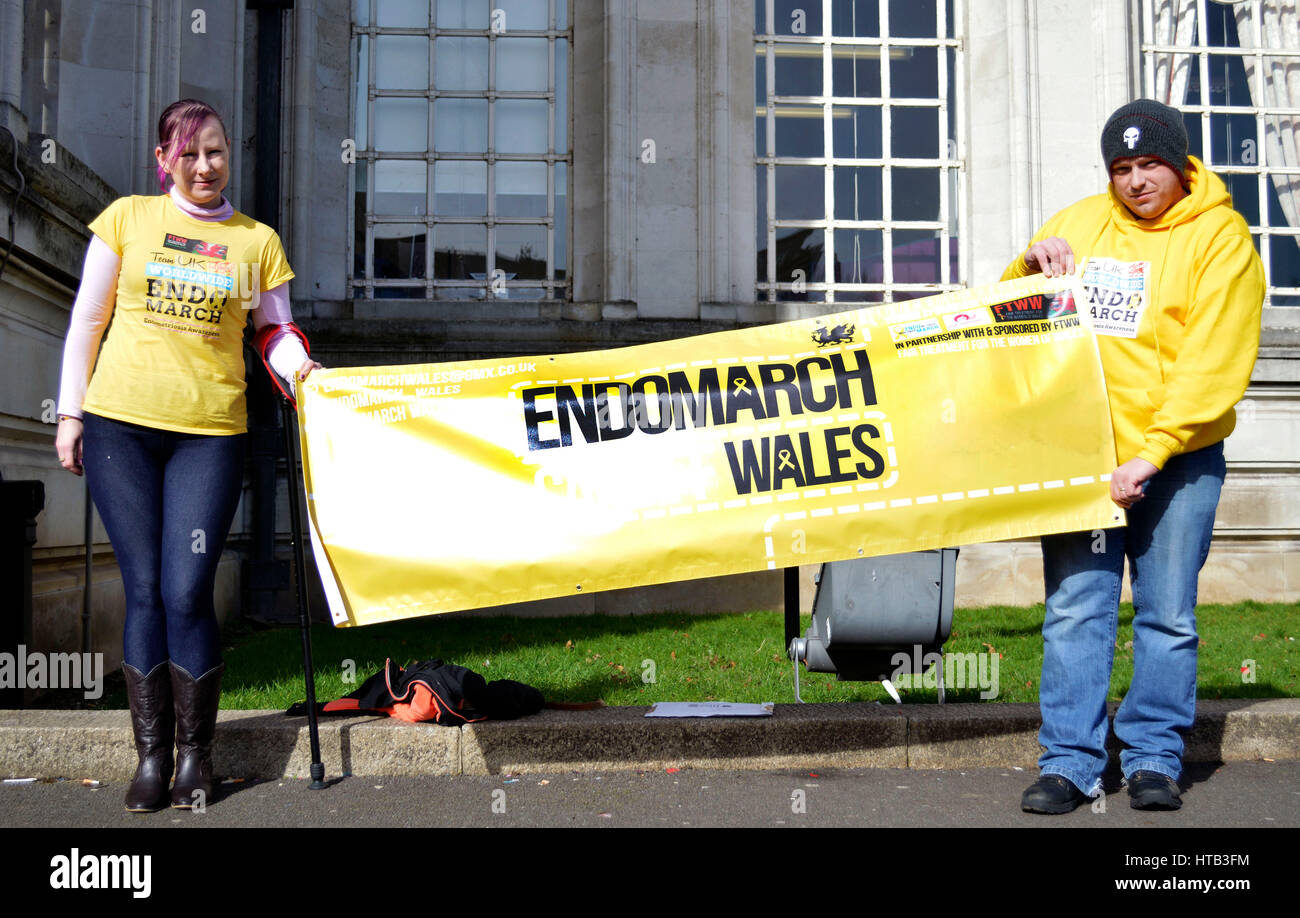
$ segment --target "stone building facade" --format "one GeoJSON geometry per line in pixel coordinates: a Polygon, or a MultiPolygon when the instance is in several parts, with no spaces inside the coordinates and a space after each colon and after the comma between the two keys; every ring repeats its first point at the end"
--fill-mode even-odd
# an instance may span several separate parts
{"type": "MultiPolygon", "coordinates": [[[[84,487],[57,466],[51,446],[61,347],[92,217],[116,195],[157,191],[151,163],[157,114],[173,99],[197,95],[224,111],[233,142],[231,202],[279,229],[297,276],[291,287],[295,313],[327,366],[401,364],[611,347],[770,322],[993,281],[1046,216],[1107,183],[1096,142],[1107,113],[1132,97],[1160,93],[1185,111],[1201,154],[1226,176],[1265,253],[1270,281],[1260,357],[1228,451],[1230,470],[1202,588],[1203,601],[1300,599],[1300,284],[1295,147],[1276,140],[1283,114],[1300,108],[1285,74],[1300,72],[1293,6],[1262,0],[1229,6],[1209,0],[993,0],[757,0],[741,4],[696,0],[253,0],[219,3],[201,0],[0,0],[0,253],[9,247],[8,216],[15,216],[13,249],[0,280],[0,470],[6,479],[41,479],[47,494],[35,551],[35,640],[44,647],[75,647],[82,639],[84,487]]],[[[222,610],[271,603],[284,580],[285,494],[265,485],[277,441],[271,415],[255,437],[250,482],[218,584],[222,610]],[[268,525],[278,534],[280,563],[267,554],[268,525]]],[[[541,612],[778,606],[780,578],[757,575],[537,604],[541,612]]],[[[1041,602],[1041,571],[1035,542],[966,546],[957,570],[959,605],[1041,602]]],[[[122,593],[109,545],[97,524],[93,538],[93,647],[116,654],[122,593]]]]}

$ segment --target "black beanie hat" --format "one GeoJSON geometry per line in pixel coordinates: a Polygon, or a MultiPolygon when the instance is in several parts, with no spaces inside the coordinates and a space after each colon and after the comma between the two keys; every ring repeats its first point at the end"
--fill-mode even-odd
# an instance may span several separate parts
{"type": "Polygon", "coordinates": [[[1108,172],[1116,159],[1124,157],[1153,156],[1163,161],[1182,174],[1187,164],[1188,137],[1181,113],[1171,107],[1149,99],[1140,99],[1123,106],[1114,112],[1106,123],[1101,136],[1101,148],[1108,172]]]}

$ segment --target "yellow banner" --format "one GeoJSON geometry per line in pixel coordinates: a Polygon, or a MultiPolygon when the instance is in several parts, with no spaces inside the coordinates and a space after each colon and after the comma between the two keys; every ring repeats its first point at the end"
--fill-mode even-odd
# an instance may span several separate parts
{"type": "Polygon", "coordinates": [[[356,625],[505,603],[858,557],[1123,525],[1123,515],[1107,496],[1115,452],[1097,344],[1070,280],[1035,277],[908,302],[869,307],[816,318],[606,351],[448,364],[330,369],[313,373],[300,388],[300,424],[313,547],[336,625],[356,625]]]}

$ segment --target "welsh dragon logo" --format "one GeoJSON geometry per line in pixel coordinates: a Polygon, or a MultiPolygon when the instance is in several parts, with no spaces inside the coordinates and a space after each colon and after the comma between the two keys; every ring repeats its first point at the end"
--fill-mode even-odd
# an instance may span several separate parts
{"type": "Polygon", "coordinates": [[[812,341],[822,347],[838,344],[852,342],[856,326],[852,324],[841,324],[828,329],[820,322],[817,329],[811,335],[812,341]]]}

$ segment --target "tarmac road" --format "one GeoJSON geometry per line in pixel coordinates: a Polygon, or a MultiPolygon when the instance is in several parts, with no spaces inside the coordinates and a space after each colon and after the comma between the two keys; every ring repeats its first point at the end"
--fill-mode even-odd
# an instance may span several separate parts
{"type": "Polygon", "coordinates": [[[169,810],[140,815],[123,812],[121,782],[90,789],[75,781],[0,785],[0,828],[143,828],[640,827],[1088,828],[1300,828],[1300,760],[1186,766],[1182,810],[1171,812],[1133,811],[1117,777],[1108,780],[1105,800],[1063,816],[1030,815],[1019,811],[1020,794],[1036,775],[1030,770],[989,768],[958,771],[910,769],[849,769],[820,772],[695,770],[438,777],[333,777],[327,790],[311,791],[302,779],[222,784],[220,796],[202,811],[169,810]]]}

